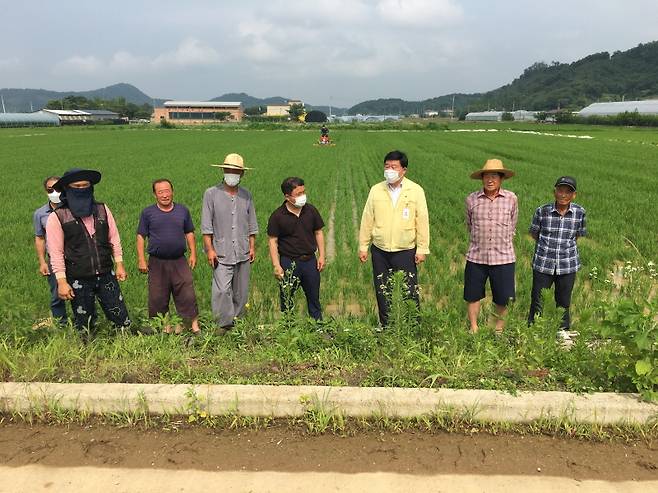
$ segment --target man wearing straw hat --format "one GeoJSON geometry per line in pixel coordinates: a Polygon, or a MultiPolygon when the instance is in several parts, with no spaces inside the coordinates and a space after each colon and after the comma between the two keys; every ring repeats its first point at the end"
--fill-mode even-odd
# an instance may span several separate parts
{"type": "Polygon", "coordinates": [[[478,332],[478,318],[481,300],[485,295],[485,284],[489,278],[497,316],[496,333],[501,333],[504,328],[508,302],[515,298],[515,255],[513,243],[518,213],[518,200],[514,193],[501,187],[503,180],[514,176],[514,172],[505,168],[500,159],[488,159],[482,169],[472,172],[471,179],[482,180],[483,188],[468,195],[465,202],[466,208],[466,223],[471,238],[466,258],[464,289],[464,298],[468,305],[468,317],[471,333],[478,332]]]}
{"type": "Polygon", "coordinates": [[[212,293],[211,305],[213,313],[221,329],[228,330],[233,326],[235,319],[243,315],[248,300],[249,282],[251,264],[255,259],[255,236],[258,232],[258,228],[252,195],[239,184],[245,170],[251,169],[244,166],[243,158],[238,154],[232,153],[227,155],[222,164],[212,165],[223,169],[223,179],[219,184],[209,188],[204,192],[202,212],[202,229],[204,248],[209,264],[213,270],[212,293]]]}

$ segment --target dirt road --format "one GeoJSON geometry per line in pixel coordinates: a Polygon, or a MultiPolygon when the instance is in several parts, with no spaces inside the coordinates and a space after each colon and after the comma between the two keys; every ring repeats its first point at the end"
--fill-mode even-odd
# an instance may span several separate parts
{"type": "Polygon", "coordinates": [[[485,434],[363,433],[347,437],[329,435],[309,436],[286,427],[278,427],[257,431],[231,431],[194,428],[175,431],[123,429],[93,425],[68,427],[14,424],[0,426],[0,492],[63,491],[375,491],[499,491],[508,493],[522,489],[529,491],[658,491],[658,444],[599,443],[543,437],[511,435],[493,436],[485,434]]]}

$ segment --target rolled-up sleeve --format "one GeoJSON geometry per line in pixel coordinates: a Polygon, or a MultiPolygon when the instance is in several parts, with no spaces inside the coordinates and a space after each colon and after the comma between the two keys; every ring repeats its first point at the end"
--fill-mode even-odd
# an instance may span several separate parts
{"type": "Polygon", "coordinates": [[[541,208],[537,208],[533,216],[529,229],[529,233],[534,234],[538,234],[541,228],[541,208]]]}
{"type": "Polygon", "coordinates": [[[259,232],[257,220],[253,198],[250,196],[248,207],[248,227],[249,235],[255,235],[259,232]]]}
{"type": "Polygon", "coordinates": [[[213,228],[213,205],[212,190],[210,189],[204,193],[203,200],[201,218],[201,224],[202,234],[208,235],[212,235],[214,233],[213,228]]]}
{"type": "Polygon", "coordinates": [[[582,212],[582,217],[580,223],[580,227],[577,232],[577,237],[586,236],[587,236],[586,218],[586,214],[584,209],[582,212]]]}

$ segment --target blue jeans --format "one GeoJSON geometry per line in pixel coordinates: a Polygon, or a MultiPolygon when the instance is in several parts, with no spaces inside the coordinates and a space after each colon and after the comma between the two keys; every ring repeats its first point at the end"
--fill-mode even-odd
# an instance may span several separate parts
{"type": "Polygon", "coordinates": [[[66,305],[65,301],[59,298],[58,291],[57,281],[54,273],[52,273],[47,276],[47,280],[49,285],[51,294],[50,307],[52,315],[60,325],[65,325],[67,321],[66,305]]]}

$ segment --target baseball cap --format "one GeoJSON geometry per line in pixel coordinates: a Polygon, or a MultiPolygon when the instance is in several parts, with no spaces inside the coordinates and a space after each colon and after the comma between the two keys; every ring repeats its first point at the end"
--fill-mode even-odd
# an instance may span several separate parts
{"type": "Polygon", "coordinates": [[[558,179],[554,186],[557,187],[563,185],[569,186],[571,188],[575,191],[577,190],[576,179],[570,176],[563,176],[559,178],[558,179]]]}

